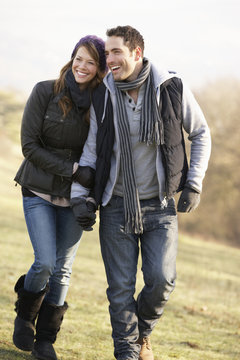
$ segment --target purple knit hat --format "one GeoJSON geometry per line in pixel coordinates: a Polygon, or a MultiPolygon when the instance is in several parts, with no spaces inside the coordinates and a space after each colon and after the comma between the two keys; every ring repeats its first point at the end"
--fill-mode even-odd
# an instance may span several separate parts
{"type": "Polygon", "coordinates": [[[106,63],[105,48],[105,42],[100,38],[94,35],[87,35],[79,40],[77,44],[76,44],[72,53],[71,58],[73,58],[74,57],[77,50],[80,46],[85,44],[88,43],[92,43],[95,47],[99,55],[99,66],[101,71],[106,71],[107,67],[106,63]]]}

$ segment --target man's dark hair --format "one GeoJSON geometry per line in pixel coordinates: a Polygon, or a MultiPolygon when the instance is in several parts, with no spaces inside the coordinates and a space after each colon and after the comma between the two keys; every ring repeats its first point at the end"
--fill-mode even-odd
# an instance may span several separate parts
{"type": "Polygon", "coordinates": [[[128,46],[129,50],[132,51],[137,47],[139,46],[142,50],[142,54],[143,56],[144,48],[144,40],[142,36],[137,30],[132,27],[128,25],[124,26],[119,26],[115,28],[108,29],[106,33],[107,37],[115,36],[122,37],[126,46],[128,46]]]}

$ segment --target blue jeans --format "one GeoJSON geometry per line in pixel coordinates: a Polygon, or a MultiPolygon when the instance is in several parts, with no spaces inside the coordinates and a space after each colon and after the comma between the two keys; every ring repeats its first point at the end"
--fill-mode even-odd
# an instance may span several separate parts
{"type": "Polygon", "coordinates": [[[131,359],[138,360],[140,347],[136,342],[137,338],[150,335],[155,325],[162,314],[164,306],[175,286],[176,272],[176,263],[178,236],[178,225],[174,199],[169,200],[167,208],[162,209],[158,198],[146,200],[141,200],[141,207],[144,229],[143,234],[138,235],[124,233],[124,217],[123,198],[114,195],[108,205],[100,208],[100,239],[102,255],[105,267],[108,284],[107,294],[110,305],[109,309],[112,327],[112,334],[114,342],[114,354],[116,359],[121,360],[131,359]],[[142,267],[144,286],[136,301],[134,298],[139,250],[139,244],[141,248],[142,267]]]}
{"type": "Polygon", "coordinates": [[[82,233],[82,229],[77,223],[70,207],[62,207],[54,205],[37,196],[33,197],[23,197],[23,203],[24,213],[29,235],[33,246],[35,259],[25,278],[24,288],[28,291],[36,293],[44,289],[49,280],[50,291],[46,294],[45,300],[49,303],[59,306],[63,305],[68,290],[72,267],[73,262],[77,251],[82,233]]]}

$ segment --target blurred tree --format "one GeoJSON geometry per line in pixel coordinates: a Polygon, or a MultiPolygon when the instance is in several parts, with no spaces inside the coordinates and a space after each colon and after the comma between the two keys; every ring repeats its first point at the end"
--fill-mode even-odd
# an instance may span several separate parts
{"type": "Polygon", "coordinates": [[[21,120],[25,101],[23,97],[19,94],[12,92],[8,92],[0,91],[0,131],[8,136],[11,140],[19,142],[20,136],[20,132],[21,120]]]}
{"type": "Polygon", "coordinates": [[[239,219],[240,211],[239,193],[240,185],[240,149],[239,145],[240,135],[240,127],[239,123],[240,111],[240,81],[234,79],[230,80],[223,79],[209,84],[195,94],[196,97],[205,115],[211,130],[212,142],[212,151],[209,166],[203,186],[203,192],[201,202],[199,208],[194,212],[185,216],[183,214],[179,216],[180,224],[181,228],[188,232],[197,233],[210,238],[213,236],[220,241],[224,240],[230,242],[235,245],[240,245],[240,223],[239,219]]]}

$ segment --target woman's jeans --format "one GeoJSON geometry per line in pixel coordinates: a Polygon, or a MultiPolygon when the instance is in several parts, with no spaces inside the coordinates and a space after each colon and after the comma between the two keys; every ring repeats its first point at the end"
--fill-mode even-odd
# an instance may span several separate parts
{"type": "Polygon", "coordinates": [[[145,337],[149,335],[163,312],[163,308],[175,286],[176,272],[176,261],[178,237],[178,226],[174,199],[169,200],[167,208],[162,209],[158,198],[146,200],[141,200],[141,207],[144,229],[143,234],[138,235],[125,233],[124,228],[124,217],[123,198],[114,195],[110,202],[107,206],[100,209],[100,238],[102,255],[104,261],[108,284],[107,295],[110,303],[109,307],[116,359],[121,360],[132,359],[137,360],[139,357],[140,345],[136,344],[137,337],[145,337]],[[144,286],[136,301],[134,298],[139,250],[139,243],[141,249],[142,267],[144,286]]]}
{"type": "Polygon", "coordinates": [[[48,281],[50,289],[45,298],[47,302],[58,306],[62,306],[65,300],[69,285],[73,262],[77,251],[82,233],[82,229],[77,223],[72,211],[71,207],[62,207],[54,205],[47,201],[37,196],[33,197],[23,197],[23,208],[29,235],[34,251],[35,260],[27,274],[25,279],[24,288],[28,291],[37,293],[44,289],[48,281]]]}

